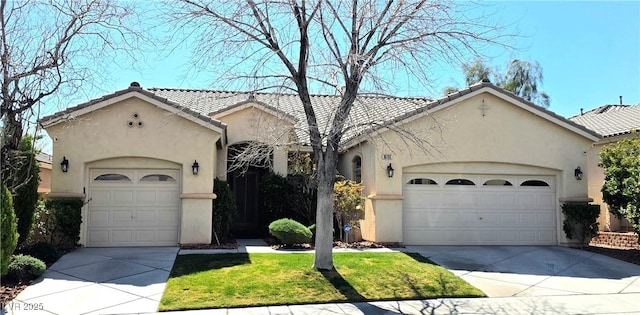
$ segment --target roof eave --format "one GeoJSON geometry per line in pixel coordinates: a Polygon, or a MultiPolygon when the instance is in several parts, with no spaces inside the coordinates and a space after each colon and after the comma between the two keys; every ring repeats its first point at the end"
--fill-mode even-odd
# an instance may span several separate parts
{"type": "Polygon", "coordinates": [[[371,133],[375,132],[379,134],[388,130],[394,126],[402,125],[426,115],[431,114],[475,96],[484,92],[487,92],[504,100],[514,104],[530,112],[595,142],[603,137],[594,131],[554,113],[488,82],[480,82],[466,88],[450,94],[442,98],[436,100],[417,110],[409,112],[388,121],[385,124],[368,129],[361,134],[345,142],[340,152],[344,152],[368,139],[371,133]]]}
{"type": "Polygon", "coordinates": [[[193,122],[204,127],[217,132],[224,136],[227,125],[217,120],[202,115],[165,98],[160,97],[139,87],[131,87],[89,101],[45,117],[41,118],[38,122],[45,129],[50,127],[96,110],[113,104],[133,97],[136,97],[193,122]]]}

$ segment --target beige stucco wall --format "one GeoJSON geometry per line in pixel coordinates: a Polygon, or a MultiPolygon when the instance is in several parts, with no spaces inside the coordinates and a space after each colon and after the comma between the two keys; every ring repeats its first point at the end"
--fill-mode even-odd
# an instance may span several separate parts
{"type": "Polygon", "coordinates": [[[625,135],[621,136],[611,137],[599,141],[589,148],[587,156],[588,162],[587,166],[588,182],[588,196],[593,199],[593,203],[601,205],[601,211],[600,216],[598,219],[599,229],[603,231],[615,231],[628,230],[630,227],[630,223],[626,220],[619,220],[609,212],[608,204],[604,203],[601,190],[605,180],[605,176],[602,168],[598,166],[600,161],[599,154],[605,146],[615,143],[626,137],[631,137],[631,135],[625,135]]]}
{"type": "Polygon", "coordinates": [[[481,174],[548,175],[555,176],[557,203],[557,238],[562,245],[567,241],[561,229],[561,199],[587,200],[587,173],[582,181],[574,179],[574,169],[579,166],[586,170],[587,151],[595,139],[582,136],[512,104],[491,93],[484,92],[427,115],[405,123],[402,128],[425,141],[407,145],[396,132],[386,131],[378,138],[369,140],[373,152],[363,157],[363,183],[367,188],[368,198],[363,226],[363,238],[383,242],[402,242],[402,207],[404,175],[408,173],[435,172],[470,174],[481,174]],[[386,168],[390,162],[396,171],[393,178],[388,178],[386,168]],[[383,154],[391,154],[391,160],[383,160],[383,154]],[[481,110],[483,102],[488,107],[485,111],[481,110]]]}
{"type": "MultiPolygon", "coordinates": [[[[285,119],[274,115],[261,109],[259,104],[254,104],[255,106],[249,103],[239,109],[221,113],[213,117],[227,124],[227,141],[229,145],[235,144],[248,141],[253,141],[270,145],[273,147],[273,171],[278,174],[287,175],[287,163],[288,159],[286,146],[290,141],[289,137],[293,128],[293,124],[285,119]]],[[[221,148],[218,153],[219,159],[217,167],[218,171],[218,177],[226,180],[227,148],[221,148]]]]}
{"type": "MultiPolygon", "coordinates": [[[[180,243],[211,243],[211,197],[202,199],[203,194],[212,195],[216,161],[215,151],[216,143],[221,136],[220,132],[202,126],[152,104],[154,101],[147,98],[127,97],[138,93],[131,93],[108,102],[114,103],[45,129],[53,141],[53,164],[59,163],[64,155],[69,161],[69,172],[63,173],[58,166],[52,169],[52,196],[71,195],[84,195],[89,185],[88,169],[93,167],[134,168],[173,168],[180,169],[182,190],[180,243]],[[198,175],[192,175],[191,166],[196,159],[201,167],[198,175]],[[128,121],[133,121],[135,126],[129,128],[128,121]],[[134,113],[138,114],[139,118],[133,118],[134,113]],[[142,122],[142,127],[137,126],[137,122],[142,122]]],[[[83,223],[81,240],[82,244],[86,237],[86,223],[83,223]]]]}

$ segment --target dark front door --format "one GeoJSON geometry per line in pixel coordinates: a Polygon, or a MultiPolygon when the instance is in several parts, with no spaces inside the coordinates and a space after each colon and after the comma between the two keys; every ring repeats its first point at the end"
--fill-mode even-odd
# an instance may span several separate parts
{"type": "Polygon", "coordinates": [[[259,169],[250,168],[243,173],[239,171],[235,171],[231,173],[231,187],[235,195],[238,215],[233,230],[234,234],[238,237],[261,237],[262,232],[259,228],[260,218],[260,195],[259,186],[261,175],[264,171],[259,169]]]}

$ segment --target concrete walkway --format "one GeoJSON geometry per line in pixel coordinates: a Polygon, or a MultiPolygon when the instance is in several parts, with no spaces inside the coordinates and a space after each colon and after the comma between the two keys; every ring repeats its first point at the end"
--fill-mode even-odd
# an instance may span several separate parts
{"type": "MultiPolygon", "coordinates": [[[[417,252],[450,270],[487,294],[491,298],[459,299],[439,299],[416,301],[390,301],[355,303],[339,303],[190,311],[160,313],[189,315],[210,314],[640,314],[640,266],[585,251],[560,247],[484,246],[409,246],[401,251],[417,252]]],[[[83,248],[66,255],[49,269],[38,282],[24,290],[2,313],[11,314],[148,314],[156,311],[178,248],[83,248]],[[24,310],[28,307],[44,310],[24,310]]],[[[240,252],[267,252],[284,253],[305,251],[275,251],[259,240],[240,240],[238,250],[180,250],[179,255],[240,252]]],[[[348,251],[355,252],[364,250],[343,249],[335,251],[348,251]]],[[[391,249],[376,249],[381,252],[396,251],[391,249]]]]}
{"type": "Polygon", "coordinates": [[[156,311],[178,251],[178,247],[146,247],[144,248],[82,248],[65,255],[47,270],[36,282],[25,289],[11,302],[4,306],[2,314],[62,314],[102,314],[147,313],[156,311]]]}

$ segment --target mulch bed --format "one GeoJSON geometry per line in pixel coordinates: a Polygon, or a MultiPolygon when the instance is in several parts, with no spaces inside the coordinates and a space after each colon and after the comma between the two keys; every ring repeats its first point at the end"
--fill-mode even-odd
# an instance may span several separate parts
{"type": "Polygon", "coordinates": [[[239,247],[238,246],[235,240],[219,244],[196,244],[180,245],[180,249],[236,249],[239,247]]]}
{"type": "Polygon", "coordinates": [[[6,305],[16,296],[30,284],[28,283],[19,283],[11,282],[4,279],[1,280],[2,284],[0,286],[0,305],[6,305]]]}
{"type": "MultiPolygon", "coordinates": [[[[403,246],[399,243],[379,243],[367,241],[351,242],[333,241],[333,248],[365,249],[378,248],[402,248],[403,246]]],[[[295,250],[310,250],[314,249],[313,244],[301,244],[287,245],[281,244],[276,238],[268,237],[263,240],[272,248],[276,250],[282,249],[295,250]]]]}

